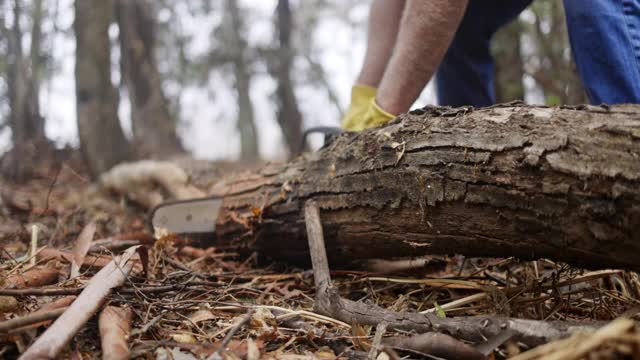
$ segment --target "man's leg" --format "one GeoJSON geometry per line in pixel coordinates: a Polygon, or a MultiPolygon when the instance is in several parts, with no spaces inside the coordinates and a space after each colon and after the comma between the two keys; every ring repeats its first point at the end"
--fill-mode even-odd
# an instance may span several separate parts
{"type": "Polygon", "coordinates": [[[477,107],[488,106],[495,103],[494,79],[495,68],[493,59],[490,53],[490,39],[500,27],[515,19],[533,0],[471,0],[461,24],[447,53],[437,72],[436,79],[438,101],[439,105],[454,106],[472,105],[477,107]]]}
{"type": "Polygon", "coordinates": [[[578,69],[590,101],[595,104],[606,103],[640,103],[640,0],[565,0],[564,3],[571,45],[578,69]]]}

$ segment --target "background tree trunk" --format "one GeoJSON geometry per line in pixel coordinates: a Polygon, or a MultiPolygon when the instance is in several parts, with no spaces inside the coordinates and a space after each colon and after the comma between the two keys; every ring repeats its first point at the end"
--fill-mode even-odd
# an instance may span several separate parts
{"type": "Polygon", "coordinates": [[[185,152],[176,132],[176,123],[169,112],[169,104],[163,92],[162,85],[162,79],[157,66],[154,53],[155,45],[155,25],[152,4],[147,0],[116,0],[117,18],[120,31],[119,36],[121,55],[121,65],[124,82],[126,83],[131,104],[132,116],[132,125],[135,142],[142,156],[166,157],[185,152]]]}
{"type": "Polygon", "coordinates": [[[39,73],[41,69],[41,38],[42,33],[41,24],[43,13],[42,0],[35,0],[32,4],[32,15],[31,44],[30,53],[25,55],[22,46],[24,38],[21,24],[23,17],[23,2],[15,0],[13,4],[13,24],[10,30],[3,27],[3,32],[7,37],[8,41],[7,58],[7,77],[9,105],[10,110],[9,121],[12,132],[12,149],[5,159],[7,161],[3,165],[3,172],[10,178],[17,181],[23,181],[28,175],[30,161],[37,155],[42,156],[45,152],[44,146],[48,144],[45,133],[44,118],[40,115],[39,98],[39,73]]]}
{"type": "Polygon", "coordinates": [[[96,176],[120,162],[127,160],[130,154],[129,145],[124,135],[117,115],[118,103],[118,94],[111,81],[110,44],[108,34],[108,30],[112,17],[112,2],[107,0],[75,0],[75,19],[74,28],[76,39],[76,61],[75,72],[78,131],[82,150],[92,174],[96,176]]]}
{"type": "Polygon", "coordinates": [[[523,81],[524,75],[524,64],[521,52],[521,40],[522,26],[521,21],[517,19],[511,23],[498,31],[495,35],[492,41],[492,51],[496,66],[495,88],[497,103],[504,103],[516,100],[524,100],[525,92],[523,81]]]}
{"type": "Polygon", "coordinates": [[[275,23],[279,42],[275,61],[269,61],[270,71],[278,83],[276,92],[278,109],[276,117],[283,133],[286,144],[290,154],[295,154],[298,150],[302,142],[302,118],[294,92],[294,87],[291,77],[291,69],[293,65],[294,56],[294,52],[291,46],[292,15],[289,2],[288,0],[278,0],[276,10],[277,18],[275,23]]]}
{"type": "Polygon", "coordinates": [[[243,23],[238,6],[237,0],[226,0],[226,10],[228,14],[228,24],[227,28],[229,40],[227,44],[231,48],[229,51],[231,56],[235,78],[235,85],[237,97],[238,109],[238,113],[237,126],[240,134],[241,146],[241,159],[247,161],[255,161],[259,156],[258,141],[258,137],[254,119],[254,111],[250,93],[251,72],[247,59],[246,60],[247,44],[242,34],[243,23]]]}
{"type": "Polygon", "coordinates": [[[224,205],[217,223],[217,246],[241,244],[275,258],[299,263],[308,262],[302,203],[313,198],[320,206],[329,255],[336,264],[359,259],[458,253],[473,256],[536,258],[545,257],[591,268],[620,267],[640,270],[640,144],[640,106],[589,107],[584,109],[533,107],[489,107],[475,111],[429,107],[424,114],[403,115],[386,127],[341,135],[325,149],[287,164],[267,166],[261,172],[232,178],[218,192],[224,196],[224,205]]]}
{"type": "Polygon", "coordinates": [[[529,65],[524,69],[526,73],[533,78],[543,91],[546,104],[550,105],[573,104],[582,104],[588,102],[570,50],[564,10],[562,2],[554,0],[537,0],[529,8],[534,16],[532,24],[527,24],[529,28],[525,32],[528,43],[536,49],[525,62],[529,65]]]}

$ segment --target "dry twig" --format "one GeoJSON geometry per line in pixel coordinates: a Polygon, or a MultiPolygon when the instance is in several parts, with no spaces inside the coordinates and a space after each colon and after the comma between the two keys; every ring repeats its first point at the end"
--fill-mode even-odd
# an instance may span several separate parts
{"type": "MultiPolygon", "coordinates": [[[[432,314],[425,314],[402,312],[393,312],[374,305],[370,305],[341,298],[336,289],[332,286],[326,254],[318,206],[312,201],[308,201],[305,206],[305,217],[316,288],[315,311],[351,324],[375,325],[381,322],[388,323],[390,329],[421,332],[444,332],[468,341],[481,342],[487,337],[492,337],[507,331],[513,331],[516,338],[527,345],[538,345],[553,339],[563,337],[582,329],[591,329],[599,324],[587,325],[574,324],[566,322],[548,322],[508,318],[493,316],[462,317],[454,318],[440,318],[432,314]]],[[[451,347],[450,352],[454,353],[457,349],[451,347]]]]}
{"type": "Polygon", "coordinates": [[[123,284],[134,265],[132,258],[138,247],[132,247],[116,258],[96,274],[90,281],[85,289],[67,311],[52,324],[20,358],[24,360],[47,358],[55,358],[76,333],[97,310],[106,297],[111,293],[112,289],[123,284]]]}

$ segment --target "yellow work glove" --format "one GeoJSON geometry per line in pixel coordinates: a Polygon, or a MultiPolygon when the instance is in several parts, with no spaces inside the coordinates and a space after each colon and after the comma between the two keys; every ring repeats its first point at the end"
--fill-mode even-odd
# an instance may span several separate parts
{"type": "Polygon", "coordinates": [[[381,125],[395,118],[395,116],[385,111],[375,102],[376,88],[365,85],[356,85],[352,87],[351,103],[341,123],[343,129],[350,131],[360,131],[369,128],[381,125]]]}

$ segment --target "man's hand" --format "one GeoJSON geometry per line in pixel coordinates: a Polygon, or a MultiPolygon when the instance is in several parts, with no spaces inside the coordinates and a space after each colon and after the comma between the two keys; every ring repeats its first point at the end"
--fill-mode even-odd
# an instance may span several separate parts
{"type": "Polygon", "coordinates": [[[356,85],[352,88],[351,103],[341,123],[344,129],[350,131],[360,131],[369,128],[379,126],[396,117],[385,111],[377,104],[375,99],[376,93],[376,88],[365,85],[356,85]]]}

